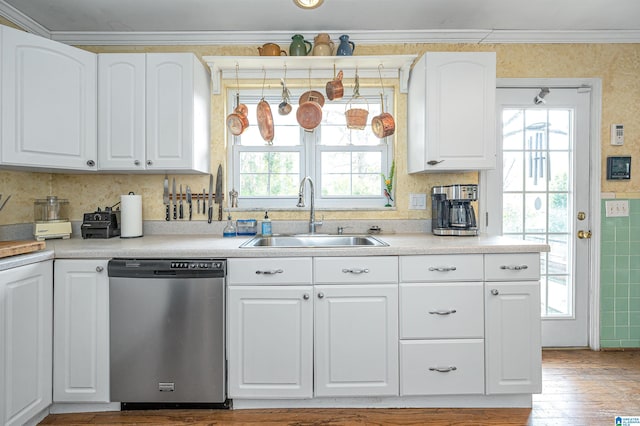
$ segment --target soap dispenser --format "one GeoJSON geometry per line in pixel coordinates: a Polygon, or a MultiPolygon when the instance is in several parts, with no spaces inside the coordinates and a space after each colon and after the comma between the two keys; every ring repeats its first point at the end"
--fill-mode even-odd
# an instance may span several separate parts
{"type": "Polygon", "coordinates": [[[266,211],[265,210],[265,215],[261,225],[261,232],[262,236],[271,236],[272,234],[272,225],[271,221],[268,216],[268,212],[266,211]]]}
{"type": "Polygon", "coordinates": [[[227,223],[223,230],[223,237],[234,237],[237,235],[236,228],[233,223],[230,213],[228,213],[227,223]]]}

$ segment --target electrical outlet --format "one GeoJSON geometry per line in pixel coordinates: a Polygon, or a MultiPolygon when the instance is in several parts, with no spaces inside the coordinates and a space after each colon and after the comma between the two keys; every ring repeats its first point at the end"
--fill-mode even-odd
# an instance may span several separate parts
{"type": "Polygon", "coordinates": [[[629,216],[629,204],[628,200],[610,200],[605,202],[605,211],[606,217],[625,217],[629,216]]]}
{"type": "Polygon", "coordinates": [[[415,194],[411,193],[413,194],[409,194],[409,210],[426,210],[426,194],[415,194]]]}

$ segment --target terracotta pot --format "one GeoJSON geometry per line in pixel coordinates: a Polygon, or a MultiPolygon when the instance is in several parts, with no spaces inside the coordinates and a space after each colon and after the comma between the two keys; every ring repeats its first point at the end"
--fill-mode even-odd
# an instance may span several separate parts
{"type": "Polygon", "coordinates": [[[326,84],[326,92],[328,100],[334,100],[342,98],[344,93],[344,89],[342,81],[343,75],[343,71],[341,70],[334,79],[326,84]]]}
{"type": "Polygon", "coordinates": [[[371,125],[374,135],[381,139],[389,136],[393,135],[395,131],[395,121],[393,117],[390,113],[384,112],[379,115],[372,118],[371,125]]]}
{"type": "Polygon", "coordinates": [[[270,106],[266,100],[262,99],[257,106],[257,121],[260,133],[262,137],[267,143],[271,144],[273,140],[274,136],[274,125],[273,118],[270,106]]]}

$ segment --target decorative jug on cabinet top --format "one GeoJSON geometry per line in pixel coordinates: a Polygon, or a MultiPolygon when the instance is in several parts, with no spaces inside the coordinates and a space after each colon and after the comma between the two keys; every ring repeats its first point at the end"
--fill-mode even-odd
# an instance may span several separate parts
{"type": "Polygon", "coordinates": [[[350,56],[352,55],[354,50],[355,50],[355,44],[351,41],[349,41],[349,36],[347,35],[343,35],[339,37],[341,41],[337,49],[336,54],[336,55],[341,56],[350,56]]]}
{"type": "Polygon", "coordinates": [[[290,44],[289,53],[290,56],[305,56],[309,54],[312,48],[312,44],[308,41],[304,40],[303,36],[299,34],[295,34],[292,38],[292,43],[290,44]]]}
{"type": "Polygon", "coordinates": [[[333,56],[334,44],[331,40],[329,34],[323,33],[319,33],[314,39],[314,46],[312,52],[312,56],[333,56]]]}
{"type": "Polygon", "coordinates": [[[281,50],[280,46],[277,44],[271,43],[267,43],[262,46],[263,47],[258,47],[259,55],[262,56],[282,56],[282,55],[286,56],[288,54],[283,50],[281,50]]]}

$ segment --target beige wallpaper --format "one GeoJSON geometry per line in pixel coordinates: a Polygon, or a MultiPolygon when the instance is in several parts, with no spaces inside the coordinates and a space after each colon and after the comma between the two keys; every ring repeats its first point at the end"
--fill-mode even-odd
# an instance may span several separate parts
{"type": "MultiPolygon", "coordinates": [[[[640,44],[558,44],[530,45],[507,44],[502,45],[450,44],[405,44],[397,45],[358,46],[359,55],[408,54],[421,54],[427,51],[496,51],[498,60],[497,77],[527,78],[598,77],[603,80],[602,143],[603,174],[607,155],[634,155],[631,182],[608,182],[602,178],[602,191],[615,192],[640,192],[640,156],[635,155],[640,147],[640,81],[640,44]],[[625,123],[625,145],[621,147],[609,146],[609,127],[611,123],[625,123]]],[[[24,223],[33,219],[33,199],[53,194],[70,200],[71,220],[81,220],[82,213],[117,203],[120,195],[132,191],[143,196],[143,214],[145,220],[161,220],[165,217],[162,202],[162,175],[113,175],[55,174],[0,171],[0,194],[13,194],[11,201],[0,214],[0,224],[24,223]]],[[[395,115],[397,126],[395,140],[397,169],[396,176],[396,209],[375,211],[345,211],[323,212],[326,219],[378,218],[384,219],[430,218],[430,211],[407,210],[409,193],[427,193],[433,185],[477,181],[477,173],[406,175],[406,95],[397,96],[395,115]]],[[[151,46],[124,47],[84,46],[86,50],[97,52],[119,52],[192,51],[199,55],[257,55],[256,46],[151,46]]],[[[212,96],[212,119],[211,162],[213,171],[226,160],[224,134],[224,101],[221,95],[212,96]]],[[[177,175],[177,183],[189,184],[195,191],[209,185],[206,176],[177,175]]],[[[271,219],[304,219],[308,213],[292,206],[291,210],[274,212],[271,219]]],[[[245,217],[260,217],[260,213],[247,212],[234,215],[245,217]]]]}

